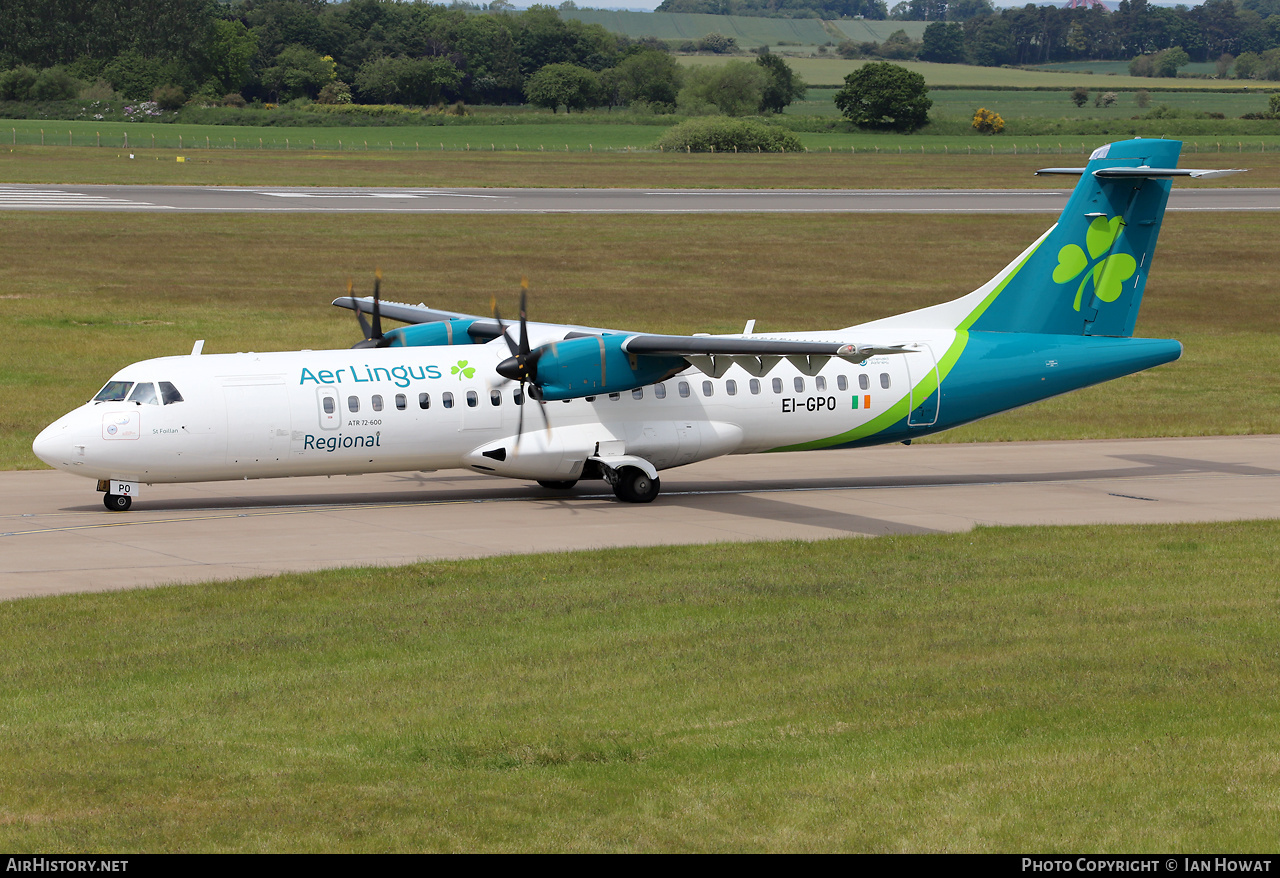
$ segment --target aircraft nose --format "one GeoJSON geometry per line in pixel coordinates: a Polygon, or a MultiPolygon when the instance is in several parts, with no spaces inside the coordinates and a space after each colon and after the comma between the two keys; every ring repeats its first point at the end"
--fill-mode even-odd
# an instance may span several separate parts
{"type": "Polygon", "coordinates": [[[32,446],[33,453],[45,463],[55,467],[66,465],[72,449],[68,434],[68,425],[65,419],[60,419],[42,430],[34,440],[32,446]]]}

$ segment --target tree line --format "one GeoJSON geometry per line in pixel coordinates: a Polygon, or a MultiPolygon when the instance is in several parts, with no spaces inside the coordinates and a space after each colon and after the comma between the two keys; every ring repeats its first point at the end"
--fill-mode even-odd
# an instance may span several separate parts
{"type": "Polygon", "coordinates": [[[726,79],[723,73],[685,75],[662,41],[630,39],[538,6],[519,13],[497,0],[491,13],[466,2],[446,5],[396,0],[246,0],[227,4],[210,0],[6,0],[0,6],[0,100],[47,100],[118,95],[131,100],[162,97],[174,104],[193,98],[206,102],[285,101],[302,98],[331,103],[396,103],[423,106],[456,101],[491,104],[531,103],[569,109],[643,102],[672,110],[687,89],[686,101],[705,102],[718,84],[741,101],[744,81],[751,112],[782,108],[803,91],[781,59],[764,60],[726,79]]]}
{"type": "MultiPolygon", "coordinates": [[[[1121,0],[1114,13],[1098,6],[1074,9],[1033,4],[996,10],[989,0],[901,0],[890,7],[878,0],[665,0],[659,11],[834,18],[846,17],[931,22],[923,41],[910,41],[905,34],[880,44],[841,44],[842,54],[974,64],[985,66],[1029,65],[1086,60],[1128,60],[1177,48],[1185,52],[1189,61],[1216,62],[1224,56],[1263,55],[1280,47],[1280,0],[1209,0],[1198,6],[1159,7],[1142,0],[1121,0]]],[[[1256,63],[1247,75],[1256,76],[1256,63]]]]}

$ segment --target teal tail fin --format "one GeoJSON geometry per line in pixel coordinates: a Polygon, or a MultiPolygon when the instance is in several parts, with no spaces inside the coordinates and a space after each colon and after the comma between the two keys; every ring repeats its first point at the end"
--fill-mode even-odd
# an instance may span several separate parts
{"type": "Polygon", "coordinates": [[[981,331],[1129,337],[1133,332],[1171,187],[1171,177],[1190,174],[1175,170],[1182,143],[1168,140],[1137,139],[1112,143],[1095,151],[1083,173],[1078,169],[1047,169],[1046,173],[1080,173],[1080,180],[1055,226],[988,297],[977,313],[971,315],[966,328],[981,331]]]}

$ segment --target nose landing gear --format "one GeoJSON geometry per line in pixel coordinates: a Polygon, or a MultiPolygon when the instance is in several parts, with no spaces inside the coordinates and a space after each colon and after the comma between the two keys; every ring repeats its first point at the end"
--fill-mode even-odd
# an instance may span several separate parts
{"type": "Polygon", "coordinates": [[[104,495],[104,504],[107,510],[115,512],[121,512],[126,511],[131,507],[132,501],[132,497],[127,495],[118,495],[108,493],[104,495]]]}

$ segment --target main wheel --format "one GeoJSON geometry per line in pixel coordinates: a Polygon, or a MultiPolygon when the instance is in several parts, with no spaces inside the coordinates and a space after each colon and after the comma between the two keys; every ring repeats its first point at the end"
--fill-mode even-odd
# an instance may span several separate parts
{"type": "Polygon", "coordinates": [[[560,481],[546,480],[538,480],[538,484],[544,488],[554,490],[565,490],[573,488],[577,484],[577,480],[564,480],[560,481]]]}
{"type": "Polygon", "coordinates": [[[121,512],[126,511],[131,507],[132,501],[132,497],[127,495],[116,495],[108,493],[104,495],[104,506],[110,511],[117,511],[121,512]]]}
{"type": "Polygon", "coordinates": [[[618,472],[618,478],[613,487],[615,495],[620,501],[634,503],[646,503],[651,502],[658,496],[660,489],[660,480],[656,478],[651,478],[643,471],[635,467],[623,467],[618,472]]]}

